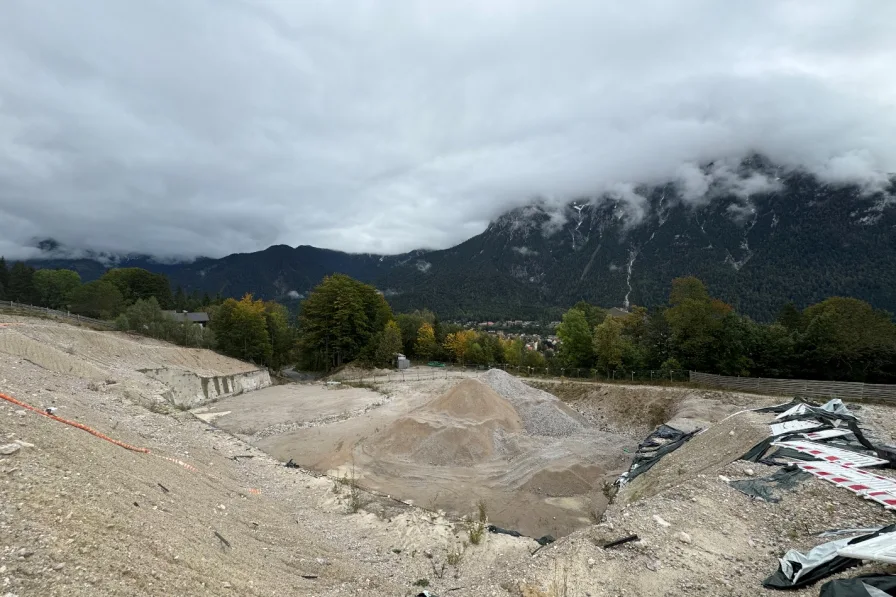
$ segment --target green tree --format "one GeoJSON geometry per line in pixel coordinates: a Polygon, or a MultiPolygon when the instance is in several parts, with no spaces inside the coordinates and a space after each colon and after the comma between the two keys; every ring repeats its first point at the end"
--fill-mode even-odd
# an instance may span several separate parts
{"type": "Polygon", "coordinates": [[[94,318],[110,320],[114,319],[124,310],[125,304],[121,293],[116,286],[108,282],[97,280],[81,285],[72,291],[69,298],[70,310],[74,313],[94,318]]]}
{"type": "Polygon", "coordinates": [[[524,349],[523,356],[521,365],[527,367],[531,367],[534,369],[543,369],[546,365],[546,360],[543,354],[535,350],[524,349]]]}
{"type": "Polygon", "coordinates": [[[186,339],[182,337],[185,333],[175,320],[165,315],[154,296],[147,299],[139,299],[132,305],[126,308],[123,313],[116,318],[116,328],[125,331],[131,331],[158,339],[173,341],[187,345],[186,339]],[[181,334],[176,333],[181,330],[181,334]]]}
{"type": "Polygon", "coordinates": [[[730,363],[734,361],[733,355],[719,352],[725,347],[722,338],[727,326],[735,325],[737,319],[731,307],[723,302],[711,298],[702,282],[694,277],[673,279],[670,301],[672,306],[663,313],[669,325],[675,357],[687,368],[702,371],[719,371],[718,364],[721,358],[730,363]]]}
{"type": "Polygon", "coordinates": [[[566,366],[579,368],[590,367],[593,363],[593,343],[592,336],[584,311],[574,308],[566,312],[563,316],[561,324],[557,327],[557,335],[562,342],[559,351],[559,357],[566,366]]]}
{"type": "Polygon", "coordinates": [[[301,305],[299,321],[299,346],[301,363],[304,368],[327,370],[358,358],[364,349],[372,356],[377,345],[372,342],[378,333],[384,330],[386,323],[392,319],[391,310],[382,295],[373,287],[341,274],[336,274],[327,277],[313,290],[301,305]]]}
{"type": "Polygon", "coordinates": [[[833,297],[805,309],[802,315],[805,331],[799,339],[797,348],[804,367],[812,377],[824,379],[841,379],[857,381],[883,381],[892,378],[896,371],[896,329],[888,313],[873,309],[869,304],[854,298],[833,297]]]}
{"type": "Polygon", "coordinates": [[[393,363],[396,354],[401,353],[402,349],[402,338],[400,328],[396,321],[389,321],[383,331],[376,351],[375,360],[376,364],[380,366],[389,366],[393,363]]]}
{"type": "Polygon", "coordinates": [[[474,364],[481,365],[487,364],[488,359],[485,351],[479,343],[474,341],[470,346],[467,357],[469,362],[474,364]]]}
{"type": "Polygon", "coordinates": [[[608,314],[607,310],[584,301],[580,301],[572,307],[579,310],[584,314],[589,327],[590,332],[593,334],[595,328],[605,320],[608,314]]]}
{"type": "Polygon", "coordinates": [[[801,330],[802,326],[802,315],[795,305],[791,301],[782,307],[775,321],[790,332],[801,330]]]}
{"type": "Polygon", "coordinates": [[[174,305],[169,281],[165,275],[153,273],[141,268],[116,268],[107,271],[100,279],[113,284],[117,287],[128,304],[132,304],[140,299],[147,299],[154,296],[162,309],[171,309],[174,305]]]}
{"type": "Polygon", "coordinates": [[[438,349],[438,345],[435,336],[433,326],[427,322],[422,324],[418,330],[417,338],[414,346],[416,355],[421,359],[428,360],[432,358],[438,349]]]}
{"type": "Polygon", "coordinates": [[[622,336],[623,324],[617,317],[608,317],[595,328],[593,346],[597,359],[598,367],[604,370],[613,370],[623,365],[623,358],[630,349],[629,342],[622,336]]]}
{"type": "Polygon", "coordinates": [[[522,366],[526,350],[524,342],[521,338],[517,338],[507,342],[503,345],[504,359],[506,363],[512,366],[522,366]]]}
{"type": "Polygon", "coordinates": [[[9,280],[9,270],[5,258],[0,255],[0,300],[11,300],[8,298],[9,280]]]}
{"type": "Polygon", "coordinates": [[[78,273],[70,270],[60,269],[55,270],[47,269],[42,269],[35,272],[33,279],[37,301],[43,306],[55,309],[65,309],[68,304],[69,297],[74,290],[82,284],[78,273]]]}
{"type": "Polygon", "coordinates": [[[278,371],[292,361],[296,338],[294,329],[289,322],[289,311],[285,306],[273,301],[266,301],[264,305],[264,316],[267,331],[270,337],[272,352],[269,366],[278,371]]]}
{"type": "Polygon", "coordinates": [[[33,304],[37,303],[37,299],[34,284],[34,279],[35,269],[21,262],[16,262],[10,270],[9,277],[9,285],[7,290],[7,294],[10,300],[25,304],[33,304]]]}
{"type": "Polygon", "coordinates": [[[176,290],[173,297],[173,308],[176,310],[193,310],[188,304],[188,299],[184,292],[182,287],[179,285],[176,290]]]}
{"type": "Polygon", "coordinates": [[[435,315],[430,311],[426,310],[420,311],[418,310],[411,313],[403,313],[396,316],[395,319],[401,329],[404,354],[409,357],[417,357],[415,350],[415,345],[420,327],[423,323],[435,324],[435,315]]]}
{"type": "Polygon", "coordinates": [[[260,300],[254,300],[251,294],[247,294],[239,301],[228,299],[220,306],[212,323],[219,349],[226,354],[236,358],[270,366],[273,351],[265,316],[265,303],[260,300]]]}

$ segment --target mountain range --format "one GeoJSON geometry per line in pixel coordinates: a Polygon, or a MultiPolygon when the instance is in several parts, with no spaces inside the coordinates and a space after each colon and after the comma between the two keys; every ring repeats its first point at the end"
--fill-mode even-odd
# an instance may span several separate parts
{"type": "Polygon", "coordinates": [[[60,247],[51,241],[43,242],[44,258],[30,262],[37,267],[62,267],[77,270],[85,281],[99,277],[110,266],[141,267],[170,276],[173,287],[235,297],[251,291],[257,296],[297,303],[326,275],[337,271],[377,286],[397,311],[428,307],[444,318],[556,318],[563,309],[582,299],[602,306],[659,305],[666,301],[672,278],[695,274],[707,284],[711,293],[759,321],[771,320],[784,303],[793,302],[801,307],[836,295],[857,297],[889,311],[896,311],[896,184],[875,191],[855,184],[829,183],[804,170],[779,168],[757,155],[733,165],[705,164],[694,181],[620,187],[564,204],[540,200],[500,215],[480,234],[445,250],[420,250],[398,255],[352,254],[307,246],[274,246],[258,252],[229,255],[220,259],[202,258],[186,263],[164,263],[147,256],[88,255],[80,259],[66,259],[60,247]]]}

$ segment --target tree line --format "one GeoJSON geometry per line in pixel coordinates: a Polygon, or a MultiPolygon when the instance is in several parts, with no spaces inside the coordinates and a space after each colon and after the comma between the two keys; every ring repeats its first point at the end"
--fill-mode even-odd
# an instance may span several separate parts
{"type": "Polygon", "coordinates": [[[459,325],[442,323],[433,312],[426,310],[395,315],[384,297],[374,287],[340,274],[327,277],[311,292],[302,304],[298,320],[297,341],[300,368],[314,370],[328,370],[353,361],[376,366],[390,366],[399,352],[412,359],[427,361],[450,361],[480,365],[507,363],[539,367],[544,365],[544,355],[534,350],[527,349],[521,339],[509,340],[490,334],[464,329],[459,325]]]}
{"type": "Polygon", "coordinates": [[[896,328],[890,314],[855,298],[833,297],[799,311],[793,304],[784,305],[774,323],[761,324],[737,313],[729,304],[710,296],[704,284],[694,276],[674,279],[667,305],[650,311],[638,306],[622,317],[609,316],[604,309],[581,302],[565,313],[556,332],[562,342],[553,363],[568,368],[594,369],[603,373],[651,369],[681,369],[728,375],[836,380],[888,383],[896,382],[896,328]]]}
{"type": "Polygon", "coordinates": [[[186,346],[216,349],[224,354],[276,369],[294,361],[296,332],[295,321],[284,306],[272,301],[259,301],[248,295],[239,300],[195,293],[187,295],[180,287],[172,293],[168,277],[139,268],[113,268],[97,280],[83,284],[77,272],[63,269],[36,269],[19,261],[9,267],[4,258],[0,257],[0,299],[49,308],[114,322],[116,329],[140,334],[186,346]],[[204,327],[182,318],[178,320],[165,310],[188,311],[201,310],[209,314],[210,326],[204,327]]]}
{"type": "Polygon", "coordinates": [[[666,305],[650,310],[637,306],[620,316],[582,300],[564,313],[557,331],[560,348],[530,347],[521,337],[508,338],[443,322],[429,309],[397,314],[374,287],[337,273],[324,279],[301,304],[297,317],[279,303],[255,299],[251,294],[239,299],[184,294],[180,289],[172,293],[167,277],[138,268],[112,268],[96,281],[82,283],[77,273],[69,270],[36,270],[20,262],[9,267],[0,257],[0,299],[59,309],[116,322],[116,328],[186,345],[213,348],[225,354],[276,369],[295,362],[302,369],[327,371],[353,361],[374,366],[390,366],[399,352],[415,360],[544,368],[558,374],[575,370],[607,375],[640,370],[690,370],[729,375],[896,383],[896,327],[890,314],[855,298],[833,297],[801,310],[790,304],[784,306],[775,321],[764,325],[738,313],[732,306],[710,295],[704,283],[694,277],[675,278],[666,305]],[[164,310],[199,309],[208,312],[211,323],[207,328],[173,318],[164,310]]]}

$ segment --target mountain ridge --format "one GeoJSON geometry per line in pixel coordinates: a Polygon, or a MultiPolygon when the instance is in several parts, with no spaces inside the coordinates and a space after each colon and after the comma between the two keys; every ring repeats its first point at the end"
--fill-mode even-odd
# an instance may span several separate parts
{"type": "MultiPolygon", "coordinates": [[[[856,296],[878,307],[896,312],[896,186],[872,193],[855,184],[828,183],[805,171],[780,169],[757,155],[735,164],[719,162],[705,165],[687,180],[655,185],[619,185],[600,195],[561,203],[539,200],[501,214],[481,233],[447,249],[411,251],[395,255],[355,254],[309,246],[275,245],[261,251],[166,264],[144,255],[117,259],[31,260],[36,267],[64,267],[77,270],[85,280],[98,277],[108,265],[141,267],[170,276],[173,287],[238,297],[247,291],[268,299],[299,300],[327,274],[339,272],[376,285],[397,309],[431,308],[445,318],[552,317],[580,299],[607,306],[663,305],[672,277],[695,275],[706,281],[712,293],[759,320],[770,320],[783,304],[792,301],[801,306],[835,295],[856,296]]],[[[65,252],[55,243],[51,253],[65,252]]]]}

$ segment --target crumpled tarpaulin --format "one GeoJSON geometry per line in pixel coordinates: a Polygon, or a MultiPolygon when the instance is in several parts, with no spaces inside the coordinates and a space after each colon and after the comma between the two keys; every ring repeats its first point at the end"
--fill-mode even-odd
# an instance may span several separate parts
{"type": "Polygon", "coordinates": [[[777,494],[795,487],[803,480],[811,478],[811,474],[801,470],[795,466],[788,466],[767,477],[752,478],[729,481],[730,486],[747,495],[772,503],[777,503],[781,499],[777,494]]]}
{"type": "Polygon", "coordinates": [[[491,524],[487,526],[487,530],[491,533],[496,534],[503,534],[508,535],[514,537],[522,537],[523,535],[517,531],[504,529],[491,524]]]}
{"type": "Polygon", "coordinates": [[[828,576],[861,564],[861,560],[837,555],[839,550],[847,546],[874,538],[883,533],[893,532],[896,528],[896,524],[880,529],[872,533],[852,538],[842,539],[822,544],[804,554],[795,550],[789,550],[779,561],[779,569],[763,581],[763,586],[772,589],[786,590],[797,589],[814,583],[828,576]]]}
{"type": "Polygon", "coordinates": [[[762,408],[754,409],[754,412],[763,413],[782,413],[802,404],[807,404],[811,406],[820,406],[812,402],[796,397],[790,402],[762,408]]]}
{"type": "Polygon", "coordinates": [[[888,575],[870,574],[848,579],[840,579],[828,582],[822,585],[819,597],[891,597],[896,596],[896,575],[888,575]]]}
{"type": "Polygon", "coordinates": [[[624,473],[617,479],[616,484],[621,486],[650,469],[666,455],[676,450],[698,433],[700,429],[687,433],[670,426],[663,424],[656,429],[639,444],[637,452],[628,472],[624,473]]]}

